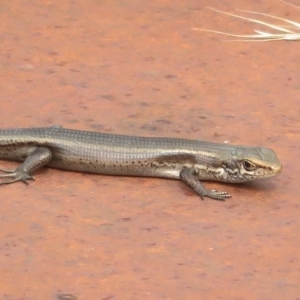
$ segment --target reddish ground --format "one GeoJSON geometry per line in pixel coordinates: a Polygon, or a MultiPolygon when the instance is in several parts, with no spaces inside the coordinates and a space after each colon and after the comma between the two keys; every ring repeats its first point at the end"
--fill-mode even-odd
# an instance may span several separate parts
{"type": "MultiPolygon", "coordinates": [[[[193,0],[115,1],[13,1],[1,4],[0,38],[1,128],[60,125],[71,128],[137,135],[179,137],[242,144],[267,146],[275,149],[284,167],[282,175],[269,181],[243,185],[224,185],[210,182],[205,185],[227,190],[234,197],[224,202],[209,200],[202,201],[180,182],[160,179],[126,178],[75,173],[46,169],[36,174],[36,181],[27,186],[20,183],[1,187],[0,230],[0,300],[36,300],[65,298],[83,300],[138,299],[300,299],[300,252],[299,155],[300,149],[299,42],[228,42],[226,37],[194,30],[193,27],[229,31],[235,33],[251,33],[259,26],[210,11],[207,6],[232,12],[237,8],[259,11],[300,21],[300,11],[278,1],[197,1],[193,0]]],[[[1,167],[16,166],[14,163],[1,162],[1,167]]]]}

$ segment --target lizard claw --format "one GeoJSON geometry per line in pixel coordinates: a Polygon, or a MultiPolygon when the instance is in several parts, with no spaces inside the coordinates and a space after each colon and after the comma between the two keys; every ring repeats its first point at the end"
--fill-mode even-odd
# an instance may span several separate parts
{"type": "Polygon", "coordinates": [[[23,181],[25,184],[29,184],[28,180],[35,180],[34,176],[29,175],[28,173],[24,171],[19,169],[13,170],[8,170],[0,169],[2,171],[6,173],[0,175],[1,180],[2,178],[5,179],[0,181],[0,185],[12,183],[19,181],[23,181]]]}
{"type": "Polygon", "coordinates": [[[226,200],[226,199],[231,197],[231,195],[224,191],[219,191],[215,189],[211,190],[206,190],[205,194],[203,195],[206,196],[207,196],[214,199],[223,201],[226,200]]]}

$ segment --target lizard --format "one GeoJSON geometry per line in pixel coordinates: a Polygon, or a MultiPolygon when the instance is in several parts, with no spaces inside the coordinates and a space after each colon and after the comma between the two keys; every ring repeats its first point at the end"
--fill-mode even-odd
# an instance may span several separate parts
{"type": "Polygon", "coordinates": [[[202,198],[207,197],[218,200],[224,200],[232,196],[225,191],[211,190],[205,188],[201,181],[215,181],[235,183],[264,179],[276,176],[282,171],[282,165],[278,159],[276,153],[271,149],[263,147],[244,146],[178,138],[152,137],[144,137],[103,133],[70,129],[66,129],[61,126],[51,126],[53,127],[6,129],[0,129],[0,159],[23,162],[15,170],[0,169],[5,173],[0,174],[0,185],[21,181],[25,183],[36,178],[31,173],[45,166],[72,171],[95,173],[106,175],[115,175],[168,178],[180,180],[188,186],[202,198]]]}

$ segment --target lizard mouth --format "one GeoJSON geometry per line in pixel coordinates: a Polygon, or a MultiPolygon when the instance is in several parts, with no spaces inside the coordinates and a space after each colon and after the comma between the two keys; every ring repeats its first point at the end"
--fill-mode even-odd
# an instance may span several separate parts
{"type": "Polygon", "coordinates": [[[282,172],[282,166],[280,163],[278,164],[270,167],[266,169],[257,169],[256,171],[250,172],[245,172],[245,170],[242,174],[239,172],[233,173],[228,176],[221,178],[223,177],[218,177],[219,180],[225,182],[237,183],[241,183],[249,181],[262,180],[271,178],[276,176],[280,173],[282,172]]]}
{"type": "Polygon", "coordinates": [[[283,168],[281,164],[279,164],[275,166],[272,166],[272,168],[274,176],[280,173],[281,173],[283,168]]]}

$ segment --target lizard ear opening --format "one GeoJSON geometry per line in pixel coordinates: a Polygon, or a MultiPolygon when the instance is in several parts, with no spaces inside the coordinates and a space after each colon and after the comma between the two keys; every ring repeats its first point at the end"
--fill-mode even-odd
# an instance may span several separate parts
{"type": "Polygon", "coordinates": [[[256,165],[253,163],[247,160],[244,160],[243,162],[243,166],[246,171],[252,171],[256,169],[256,165]]]}

